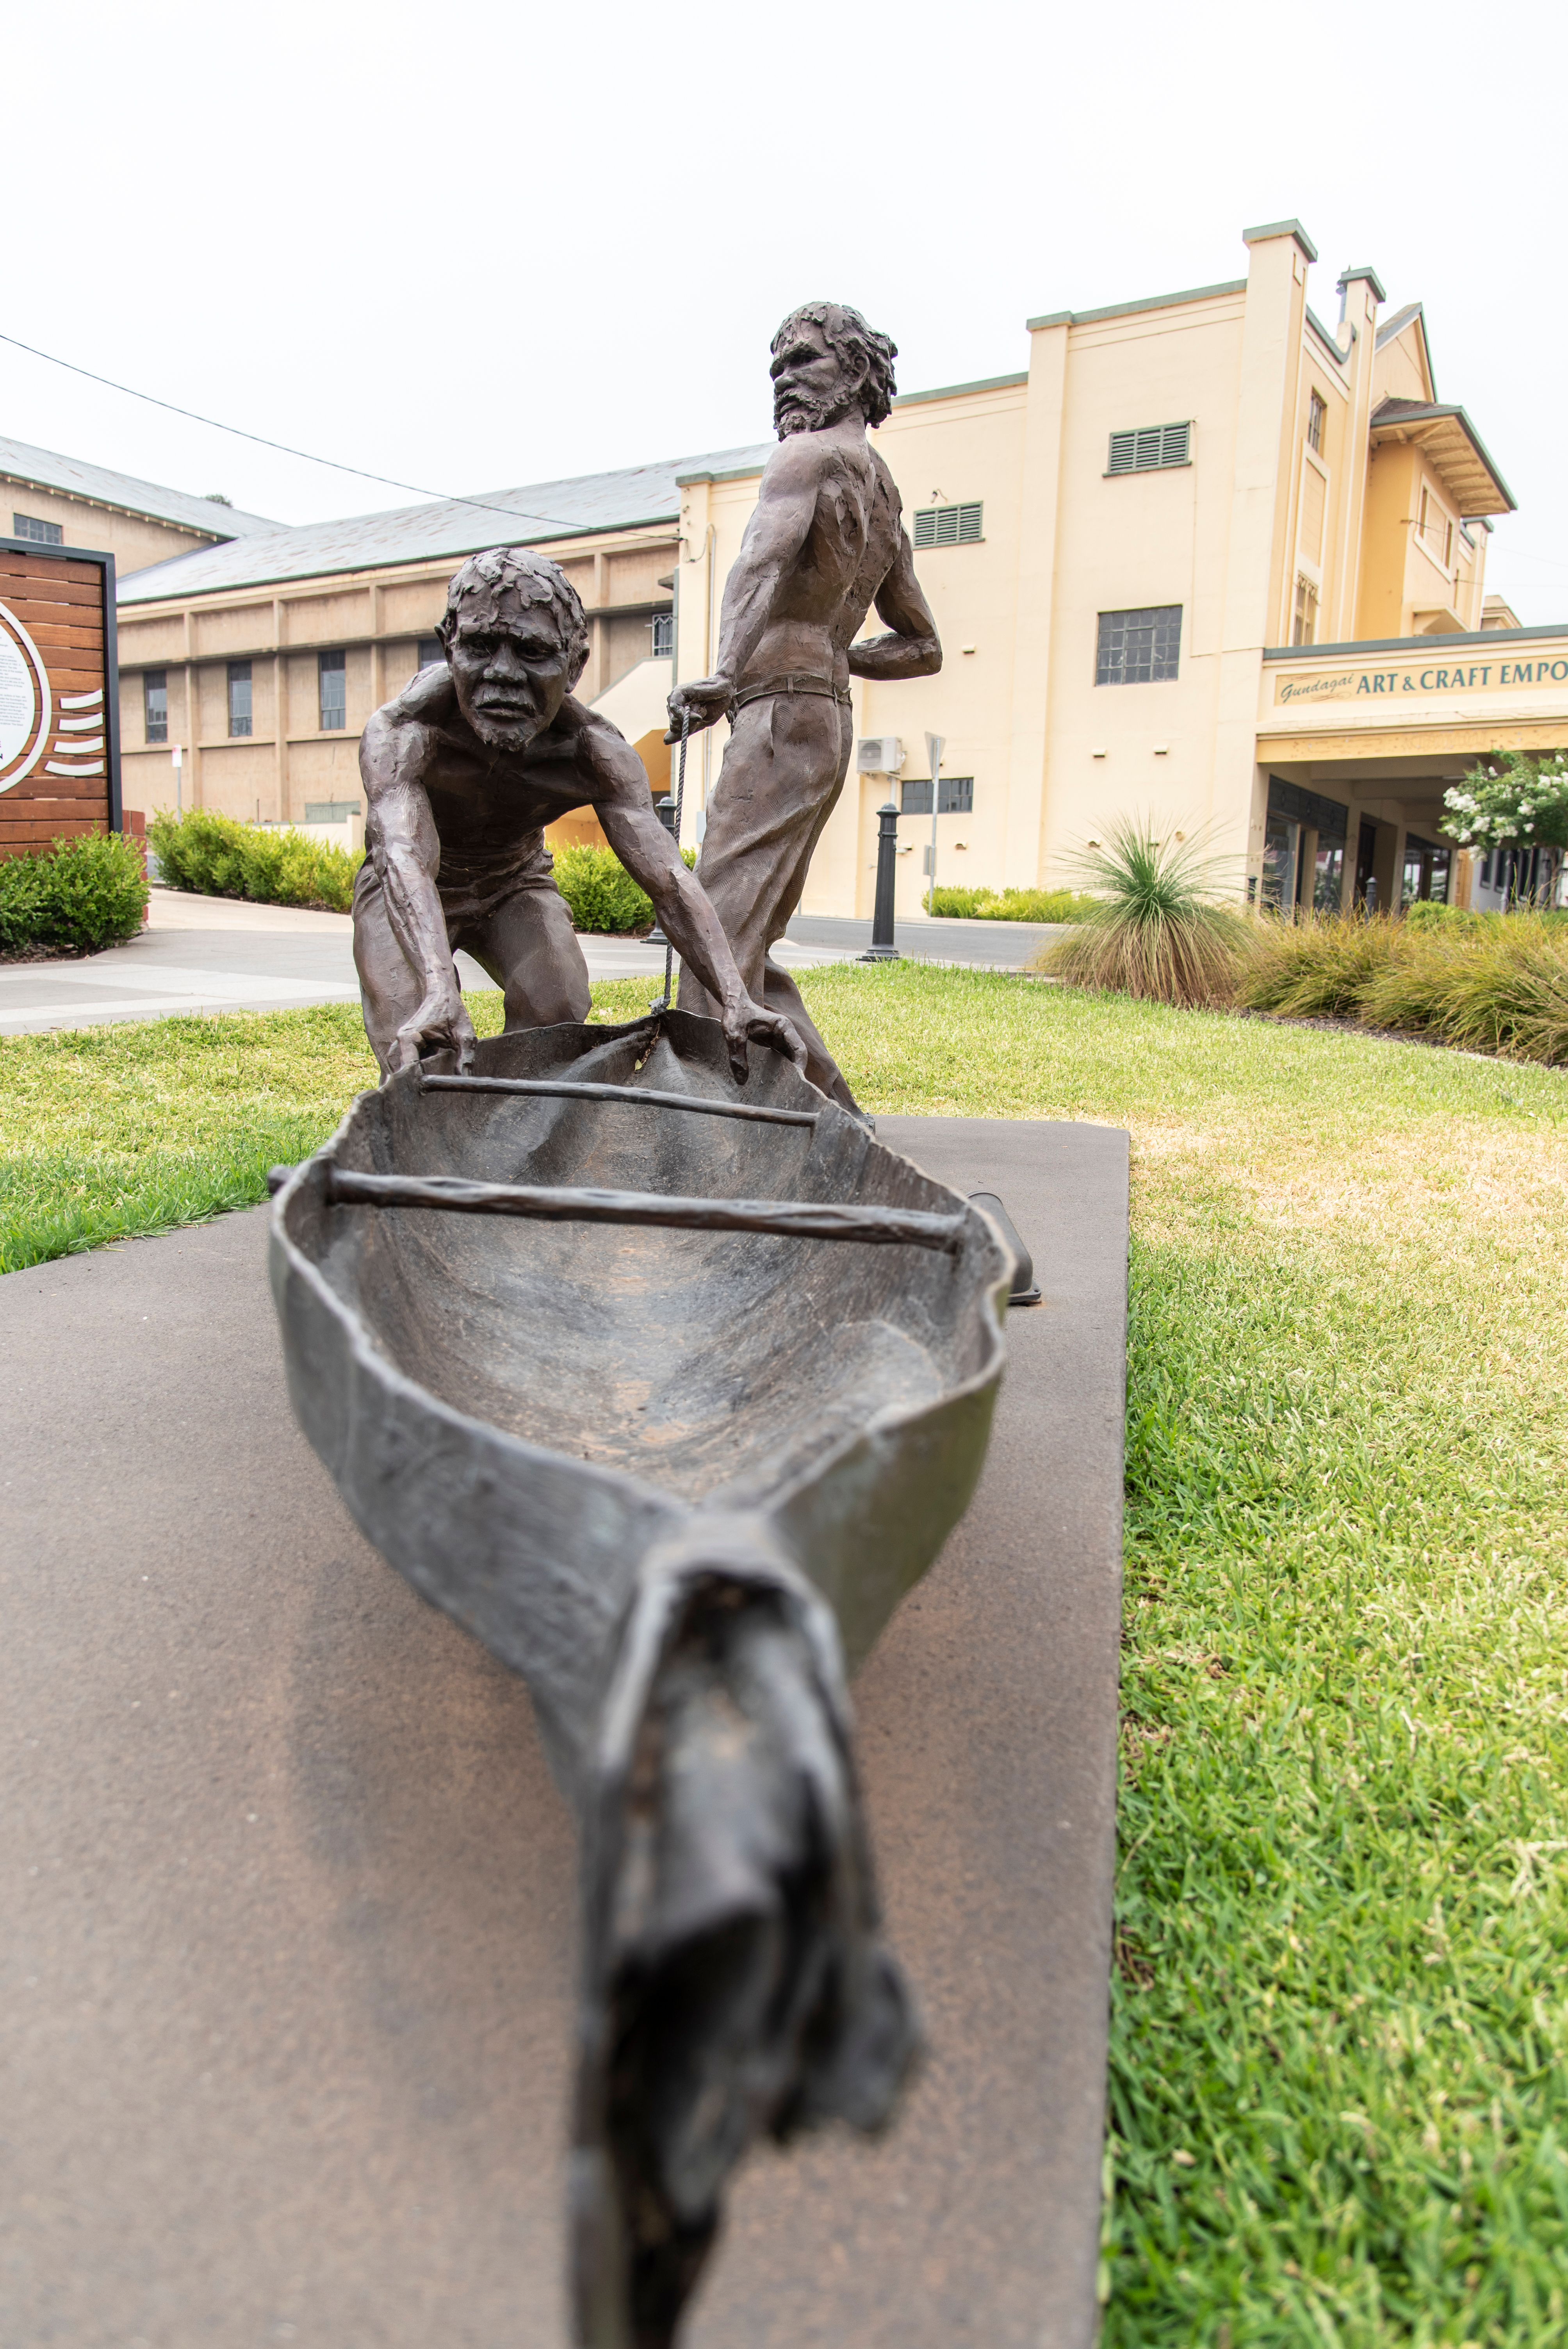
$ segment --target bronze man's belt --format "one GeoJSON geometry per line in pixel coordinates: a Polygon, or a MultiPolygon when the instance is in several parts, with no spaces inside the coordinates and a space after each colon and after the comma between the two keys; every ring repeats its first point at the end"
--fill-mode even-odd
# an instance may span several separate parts
{"type": "Polygon", "coordinates": [[[808,673],[788,673],[769,678],[747,688],[732,698],[728,712],[731,721],[739,709],[755,700],[775,695],[806,695],[832,698],[844,708],[851,705],[851,695],[849,686],[838,686],[830,678],[808,673]]]}

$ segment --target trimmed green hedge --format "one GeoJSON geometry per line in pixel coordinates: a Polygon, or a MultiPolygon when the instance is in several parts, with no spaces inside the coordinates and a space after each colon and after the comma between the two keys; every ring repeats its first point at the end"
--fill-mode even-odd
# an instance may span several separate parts
{"type": "Polygon", "coordinates": [[[967,918],[1051,924],[1081,922],[1088,917],[1098,901],[1091,895],[1068,890],[1008,888],[999,892],[983,887],[938,886],[921,901],[934,918],[967,918]]]}
{"type": "Polygon", "coordinates": [[[37,949],[86,953],[136,936],[141,926],[149,892],[140,851],[128,835],[113,833],[56,841],[51,851],[0,859],[0,953],[17,954],[37,949]]]}
{"type": "Polygon", "coordinates": [[[290,828],[253,825],[203,808],[178,815],[164,809],[148,819],[148,838],[164,882],[174,889],[347,913],[363,851],[349,852],[290,828]]]}
{"type": "MultiPolygon", "coordinates": [[[[578,931],[592,933],[626,934],[648,929],[654,920],[652,901],[608,847],[580,845],[563,847],[553,852],[553,876],[578,931]]],[[[688,870],[697,862],[696,848],[682,851],[688,870]]]]}

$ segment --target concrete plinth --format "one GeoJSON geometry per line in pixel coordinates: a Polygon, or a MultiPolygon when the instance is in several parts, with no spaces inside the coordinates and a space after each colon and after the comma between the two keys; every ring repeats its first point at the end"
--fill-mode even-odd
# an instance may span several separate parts
{"type": "MultiPolygon", "coordinates": [[[[573,1833],[544,1768],[521,1684],[414,1595],[364,1545],[289,1415],[263,1268],[265,1211],[12,1275],[0,1283],[5,1450],[0,1475],[0,1714],[8,1745],[0,1820],[0,2037],[6,2074],[0,2133],[0,2341],[83,2349],[564,2349],[562,2213],[574,1920],[573,1833]]],[[[885,1118],[880,1135],[957,1187],[996,1189],[1034,1254],[1046,1303],[1011,1316],[1009,1365],[981,1493],[934,1570],[892,1625],[856,1685],[860,1750],[891,1937],[921,2001],[932,2053],[895,2128],[876,2147],[842,2136],[749,2162],[688,2332],[690,2349],[1086,2349],[1092,2337],[1111,1894],[1127,1210],[1126,1137],[1077,1125],[885,1118]]]]}

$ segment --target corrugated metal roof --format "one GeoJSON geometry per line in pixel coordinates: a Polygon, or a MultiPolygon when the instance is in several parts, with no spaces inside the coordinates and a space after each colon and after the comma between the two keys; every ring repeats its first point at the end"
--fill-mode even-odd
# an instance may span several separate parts
{"type": "Polygon", "coordinates": [[[73,458],[0,436],[0,476],[214,535],[228,541],[280,529],[275,522],[225,506],[207,498],[158,485],[73,458]]]}
{"type": "Polygon", "coordinates": [[[678,519],[680,506],[679,476],[704,471],[729,471],[764,462],[774,444],[770,443],[486,493],[472,501],[438,502],[330,523],[272,530],[240,543],[201,549],[129,574],[119,585],[120,605],[216,593],[419,561],[455,559],[501,543],[540,544],[567,537],[678,519]],[[521,528],[508,530],[507,517],[514,515],[521,528]]]}

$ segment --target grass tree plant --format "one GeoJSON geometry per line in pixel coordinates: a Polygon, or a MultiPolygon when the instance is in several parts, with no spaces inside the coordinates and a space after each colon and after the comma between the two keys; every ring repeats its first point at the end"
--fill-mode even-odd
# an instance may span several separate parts
{"type": "Polygon", "coordinates": [[[1079,987],[1183,1006],[1230,1003],[1251,946],[1252,926],[1235,904],[1226,902],[1228,860],[1208,853],[1206,833],[1159,835],[1150,818],[1119,818],[1107,826],[1103,842],[1090,843],[1073,861],[1097,900],[1072,935],[1045,950],[1034,968],[1079,987]]]}

